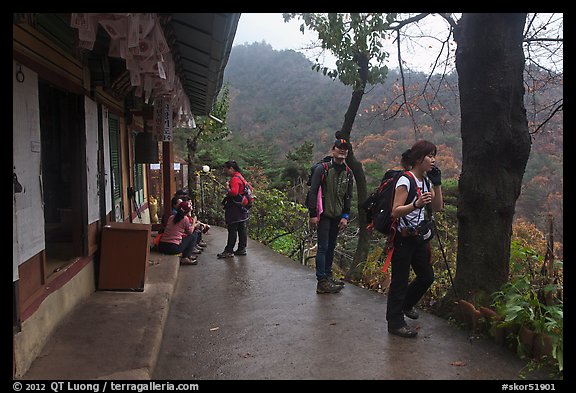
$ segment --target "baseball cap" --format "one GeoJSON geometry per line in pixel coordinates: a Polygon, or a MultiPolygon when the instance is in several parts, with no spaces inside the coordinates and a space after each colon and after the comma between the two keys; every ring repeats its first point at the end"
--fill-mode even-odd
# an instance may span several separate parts
{"type": "Polygon", "coordinates": [[[178,209],[186,213],[190,212],[192,210],[192,206],[190,202],[188,201],[183,201],[185,202],[181,202],[178,206],[178,209]]]}
{"type": "Polygon", "coordinates": [[[336,139],[334,143],[334,147],[347,150],[350,148],[349,142],[344,139],[336,139]]]}

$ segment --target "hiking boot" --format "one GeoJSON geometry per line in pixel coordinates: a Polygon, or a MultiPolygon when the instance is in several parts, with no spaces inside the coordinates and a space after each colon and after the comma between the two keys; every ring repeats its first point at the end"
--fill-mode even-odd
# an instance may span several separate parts
{"type": "Polygon", "coordinates": [[[197,245],[201,247],[207,247],[207,243],[204,241],[199,241],[197,245]]]}
{"type": "Polygon", "coordinates": [[[182,257],[180,260],[180,264],[183,265],[197,265],[198,263],[197,259],[196,258],[188,257],[182,257]]]}
{"type": "Polygon", "coordinates": [[[223,253],[217,254],[217,258],[230,258],[234,257],[234,255],[233,253],[224,251],[223,253]]]}
{"type": "Polygon", "coordinates": [[[197,255],[202,253],[202,249],[201,251],[200,249],[196,247],[192,250],[192,254],[196,254],[197,255]]]}
{"type": "Polygon", "coordinates": [[[342,286],[340,286],[333,284],[330,280],[325,278],[318,281],[317,286],[316,292],[317,294],[328,293],[338,293],[342,288],[342,286]]]}
{"type": "Polygon", "coordinates": [[[241,249],[243,250],[238,250],[234,251],[234,255],[241,256],[247,255],[246,249],[241,249]]]}
{"type": "Polygon", "coordinates": [[[414,329],[407,326],[403,326],[403,327],[396,329],[394,329],[388,328],[388,332],[391,334],[406,338],[414,338],[418,334],[417,330],[414,329]]]}
{"type": "Polygon", "coordinates": [[[404,315],[409,318],[415,320],[419,318],[419,314],[415,308],[413,306],[411,309],[403,311],[404,315]]]}
{"type": "Polygon", "coordinates": [[[335,285],[344,287],[343,286],[345,285],[345,282],[339,279],[333,277],[329,277],[331,278],[327,278],[335,285]]]}

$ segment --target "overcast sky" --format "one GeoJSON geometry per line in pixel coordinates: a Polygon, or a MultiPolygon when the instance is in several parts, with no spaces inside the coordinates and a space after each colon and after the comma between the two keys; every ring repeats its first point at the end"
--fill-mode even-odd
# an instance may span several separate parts
{"type": "MultiPolygon", "coordinates": [[[[303,53],[310,59],[315,58],[319,53],[305,49],[308,44],[318,37],[306,29],[303,35],[298,28],[302,22],[294,19],[285,24],[281,13],[242,13],[238,25],[234,41],[234,45],[248,44],[265,41],[277,50],[292,49],[303,53]]],[[[438,51],[433,47],[449,33],[444,20],[438,16],[431,15],[427,18],[428,22],[419,24],[421,28],[434,28],[434,34],[438,39],[419,39],[420,47],[403,48],[403,57],[413,69],[426,72],[434,61],[438,51]]],[[[391,68],[397,68],[397,58],[395,45],[391,45],[389,50],[391,54],[390,61],[387,65],[391,68]]],[[[329,67],[334,67],[334,60],[330,55],[322,59],[329,67]]]]}
{"type": "Polygon", "coordinates": [[[299,26],[301,22],[295,20],[285,23],[281,13],[242,13],[238,25],[234,41],[234,45],[265,41],[270,44],[273,48],[278,50],[287,49],[299,49],[305,45],[311,38],[314,39],[314,35],[309,34],[305,36],[299,30],[299,26]]]}
{"type": "MultiPolygon", "coordinates": [[[[302,21],[294,19],[285,24],[281,13],[242,13],[238,25],[234,45],[265,41],[277,50],[291,49],[299,51],[312,61],[318,56],[318,51],[305,50],[306,46],[317,38],[315,34],[306,29],[304,35],[300,32],[299,27],[302,21]]],[[[417,24],[412,24],[402,32],[407,33],[414,37],[412,41],[404,39],[401,41],[402,47],[402,56],[405,68],[426,73],[430,71],[439,53],[441,43],[446,40],[449,30],[447,22],[440,16],[432,13],[417,24]]],[[[549,52],[543,50],[541,57],[536,58],[541,64],[561,72],[562,68],[562,49],[553,55],[549,52]]],[[[554,20],[556,28],[549,24],[547,30],[553,37],[562,36],[563,14],[548,14],[544,13],[537,16],[547,21],[554,20]]],[[[398,62],[395,43],[390,43],[387,47],[390,57],[387,66],[392,69],[398,68],[398,62]]],[[[327,67],[335,68],[335,58],[329,54],[325,57],[320,59],[327,67]]],[[[454,41],[449,40],[451,59],[447,71],[454,69],[453,56],[456,45],[454,41]]],[[[445,49],[440,59],[444,62],[448,53],[445,49]]],[[[443,66],[437,66],[435,72],[444,72],[443,66]]],[[[540,31],[539,35],[545,31],[540,31]]]]}

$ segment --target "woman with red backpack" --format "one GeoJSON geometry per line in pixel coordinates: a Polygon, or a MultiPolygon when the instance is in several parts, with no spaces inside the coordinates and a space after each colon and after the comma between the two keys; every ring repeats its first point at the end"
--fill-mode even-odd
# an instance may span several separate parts
{"type": "Polygon", "coordinates": [[[249,215],[249,210],[242,205],[243,194],[246,182],[236,161],[231,160],[224,163],[224,168],[230,179],[227,194],[223,202],[225,211],[225,221],[227,225],[228,235],[227,243],[223,252],[217,255],[218,258],[230,258],[236,255],[246,255],[247,237],[247,222],[249,215]],[[234,248],[238,239],[238,246],[235,251],[234,248]]]}

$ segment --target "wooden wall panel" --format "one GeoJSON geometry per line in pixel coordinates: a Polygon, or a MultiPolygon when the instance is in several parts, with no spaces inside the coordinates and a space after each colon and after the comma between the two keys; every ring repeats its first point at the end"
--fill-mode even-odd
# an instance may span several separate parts
{"type": "Polygon", "coordinates": [[[24,305],[28,300],[32,298],[32,295],[40,289],[44,284],[44,266],[43,262],[44,254],[44,250],[19,266],[19,294],[21,309],[23,309],[22,305],[24,305]]]}

